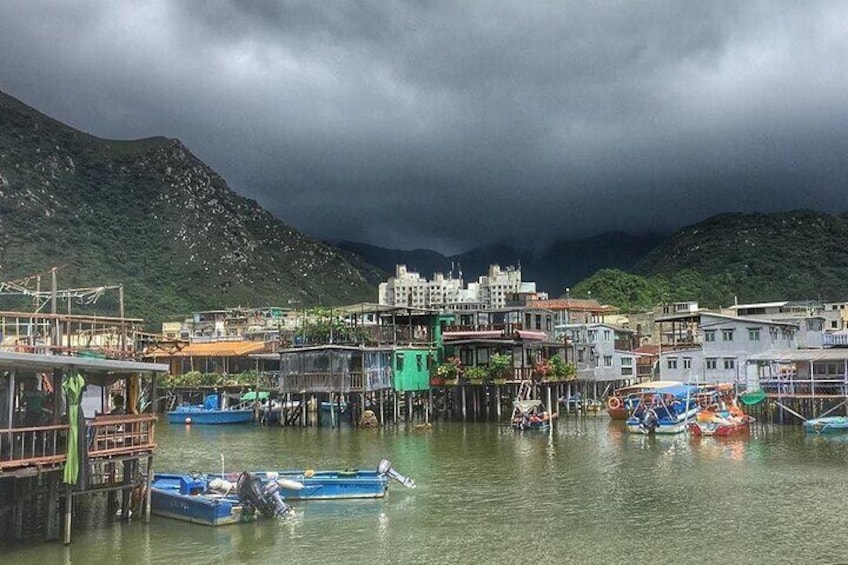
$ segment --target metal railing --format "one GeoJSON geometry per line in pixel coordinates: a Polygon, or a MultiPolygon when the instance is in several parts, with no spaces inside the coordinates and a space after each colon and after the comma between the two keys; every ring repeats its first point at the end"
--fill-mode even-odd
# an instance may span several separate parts
{"type": "Polygon", "coordinates": [[[66,457],[65,452],[66,448],[68,425],[52,425],[35,427],[0,429],[0,471],[21,467],[56,464],[64,462],[66,457]]]}
{"type": "Polygon", "coordinates": [[[759,384],[763,391],[770,395],[779,396],[830,397],[836,396],[841,397],[848,397],[848,382],[844,378],[818,379],[772,378],[759,378],[759,384]]]}

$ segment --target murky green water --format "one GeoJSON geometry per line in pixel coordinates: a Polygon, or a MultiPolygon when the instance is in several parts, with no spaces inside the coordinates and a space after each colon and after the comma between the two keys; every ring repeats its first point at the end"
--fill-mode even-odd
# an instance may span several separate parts
{"type": "Polygon", "coordinates": [[[729,440],[633,436],[605,417],[563,420],[552,433],[520,432],[491,424],[438,424],[431,430],[274,429],[247,427],[160,426],[157,470],[220,470],[223,452],[227,469],[283,467],[296,468],[370,467],[386,456],[420,485],[414,491],[393,485],[386,500],[297,503],[295,518],[215,528],[187,524],[154,516],[150,523],[107,524],[98,516],[80,517],[71,547],[55,543],[2,550],[2,563],[38,564],[141,563],[310,563],[333,564],[366,563],[623,563],[847,563],[848,549],[844,541],[848,528],[848,443],[837,439],[805,438],[800,428],[762,427],[746,438],[729,440]]]}

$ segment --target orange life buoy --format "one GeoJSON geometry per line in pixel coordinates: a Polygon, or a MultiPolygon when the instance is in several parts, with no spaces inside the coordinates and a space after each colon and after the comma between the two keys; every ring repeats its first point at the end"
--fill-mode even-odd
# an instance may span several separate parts
{"type": "Polygon", "coordinates": [[[622,402],[620,398],[615,396],[612,396],[608,398],[608,405],[609,409],[615,410],[621,408],[622,404],[622,402]]]}

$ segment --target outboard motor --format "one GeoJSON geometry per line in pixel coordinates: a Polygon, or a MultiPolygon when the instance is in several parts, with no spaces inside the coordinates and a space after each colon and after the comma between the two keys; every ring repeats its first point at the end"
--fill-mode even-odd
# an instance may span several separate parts
{"type": "Polygon", "coordinates": [[[413,479],[406,477],[395,470],[390,461],[386,459],[382,459],[379,463],[377,469],[378,474],[383,475],[387,475],[407,488],[415,488],[415,483],[413,479]]]}
{"type": "Polygon", "coordinates": [[[652,409],[650,409],[645,412],[640,426],[647,434],[653,433],[659,424],[658,417],[657,413],[652,409]]]}
{"type": "Polygon", "coordinates": [[[263,485],[261,480],[247,472],[243,472],[240,476],[237,483],[237,491],[241,502],[246,506],[257,510],[264,516],[269,518],[283,515],[289,512],[290,507],[284,503],[278,492],[280,486],[274,481],[269,481],[263,485]]]}

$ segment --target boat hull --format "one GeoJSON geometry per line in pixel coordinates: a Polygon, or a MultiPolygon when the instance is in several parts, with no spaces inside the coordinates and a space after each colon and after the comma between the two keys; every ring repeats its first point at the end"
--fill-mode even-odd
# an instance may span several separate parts
{"type": "Polygon", "coordinates": [[[848,432],[848,418],[844,417],[825,417],[808,420],[803,424],[805,432],[817,434],[825,434],[844,433],[848,432]]]}
{"type": "MultiPolygon", "coordinates": [[[[283,500],[330,500],[380,498],[384,497],[388,491],[389,478],[374,471],[320,471],[314,472],[286,470],[284,471],[255,471],[255,475],[264,481],[275,479],[285,479],[304,485],[300,489],[288,487],[284,481],[279,486],[279,494],[283,500]]],[[[228,480],[234,480],[238,475],[225,474],[224,478],[228,480]]],[[[209,474],[210,477],[222,476],[219,474],[209,474]]]]}
{"type": "Polygon", "coordinates": [[[689,424],[689,431],[696,436],[704,436],[727,437],[742,434],[751,430],[748,422],[740,423],[718,424],[693,422],[689,424]]]}
{"type": "Polygon", "coordinates": [[[645,434],[653,433],[658,434],[678,434],[683,432],[687,429],[689,422],[699,411],[701,407],[695,406],[688,410],[672,416],[660,418],[656,427],[651,430],[645,430],[640,419],[636,417],[632,417],[627,420],[627,428],[629,432],[645,434]]]}
{"type": "Polygon", "coordinates": [[[252,421],[253,417],[253,410],[198,410],[188,411],[178,410],[166,413],[170,424],[187,424],[208,425],[237,424],[248,423],[252,421]]]}
{"type": "Polygon", "coordinates": [[[630,414],[630,410],[627,408],[619,408],[615,409],[611,408],[608,408],[607,411],[609,415],[612,420],[623,421],[627,420],[630,414]]]}
{"type": "MultiPolygon", "coordinates": [[[[202,525],[217,526],[253,521],[259,516],[256,512],[245,512],[244,507],[235,496],[216,496],[200,494],[190,494],[192,487],[192,480],[188,477],[180,475],[160,475],[155,475],[151,490],[151,512],[156,515],[202,525]]],[[[205,491],[205,480],[202,487],[205,491]]],[[[197,490],[201,490],[199,483],[197,490]]]]}

